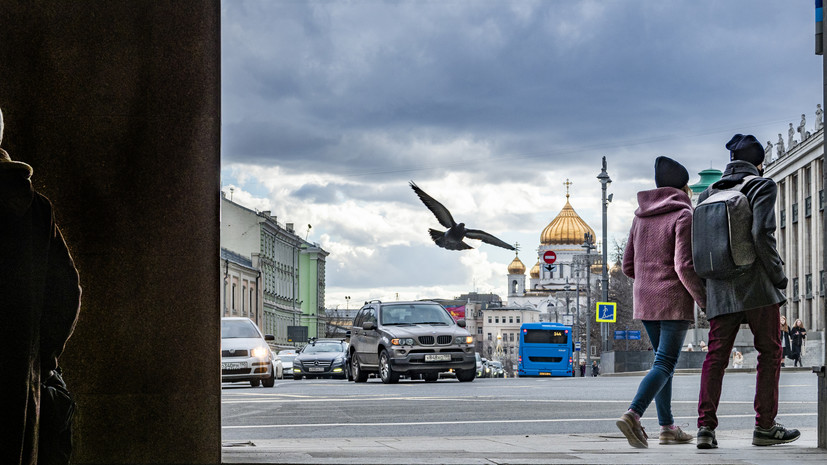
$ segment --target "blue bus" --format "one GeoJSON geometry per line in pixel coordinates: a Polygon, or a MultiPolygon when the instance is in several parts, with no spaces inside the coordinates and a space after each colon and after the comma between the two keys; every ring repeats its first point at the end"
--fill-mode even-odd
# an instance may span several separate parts
{"type": "Polygon", "coordinates": [[[547,323],[525,323],[521,325],[519,343],[519,353],[518,372],[519,376],[573,376],[573,344],[571,327],[556,323],[547,323]]]}

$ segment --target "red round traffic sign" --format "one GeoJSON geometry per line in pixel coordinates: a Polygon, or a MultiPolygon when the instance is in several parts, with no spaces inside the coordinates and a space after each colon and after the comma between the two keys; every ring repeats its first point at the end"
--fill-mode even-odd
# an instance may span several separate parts
{"type": "Polygon", "coordinates": [[[555,252],[551,251],[546,251],[543,255],[543,259],[545,263],[549,264],[553,264],[556,260],[556,256],[555,252]]]}

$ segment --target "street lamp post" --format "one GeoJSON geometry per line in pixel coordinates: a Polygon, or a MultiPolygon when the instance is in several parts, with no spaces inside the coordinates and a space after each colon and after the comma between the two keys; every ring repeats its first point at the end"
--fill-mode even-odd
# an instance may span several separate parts
{"type": "MultiPolygon", "coordinates": [[[[823,344],[821,366],[813,366],[813,370],[818,376],[818,401],[817,410],[818,414],[817,423],[817,446],[822,449],[827,449],[827,344],[823,344]]],[[[815,0],[816,37],[815,50],[816,55],[822,55],[822,79],[823,91],[822,98],[823,108],[827,109],[827,57],[824,53],[824,47],[827,37],[824,33],[823,20],[823,0],[815,0]]],[[[822,258],[827,264],[827,235],[822,234],[822,258]]],[[[822,156],[822,163],[827,157],[827,137],[823,137],[822,156]]],[[[827,216],[823,216],[822,225],[822,230],[827,232],[827,216]]],[[[827,321],[827,308],[823,308],[822,321],[827,321]]],[[[827,170],[823,171],[822,180],[827,186],[827,170]]],[[[824,327],[822,331],[827,331],[824,327]]]]}
{"type": "MultiPolygon", "coordinates": [[[[580,305],[579,301],[580,295],[580,263],[578,266],[575,279],[576,283],[576,314],[575,337],[578,345],[581,343],[580,324],[580,320],[579,313],[580,305]]],[[[582,351],[582,344],[581,346],[581,350],[576,351],[576,364],[579,371],[580,361],[580,355],[582,351]]]]}
{"type": "MultiPolygon", "coordinates": [[[[597,177],[602,186],[602,240],[603,244],[602,257],[602,277],[601,282],[602,300],[608,303],[608,266],[607,253],[608,249],[607,232],[607,211],[608,203],[612,201],[610,196],[607,200],[607,186],[612,182],[607,172],[607,164],[605,155],[602,159],[602,168],[600,173],[597,177]]],[[[604,323],[601,327],[602,331],[603,347],[605,351],[611,350],[612,340],[609,336],[609,330],[608,323],[604,323]]]]}
{"type": "Polygon", "coordinates": [[[349,296],[345,296],[346,304],[346,311],[349,310],[349,300],[352,298],[349,296]]]}
{"type": "Polygon", "coordinates": [[[587,274],[586,289],[587,299],[586,336],[587,368],[591,366],[591,354],[590,345],[591,339],[590,328],[591,312],[590,285],[591,251],[595,249],[594,242],[594,238],[591,233],[584,233],[584,242],[582,246],[586,251],[586,270],[587,274]]]}

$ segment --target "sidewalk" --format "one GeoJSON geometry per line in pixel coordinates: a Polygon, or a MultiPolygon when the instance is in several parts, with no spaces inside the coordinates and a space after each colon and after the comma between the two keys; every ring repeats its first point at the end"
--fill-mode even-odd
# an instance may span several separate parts
{"type": "Polygon", "coordinates": [[[650,449],[632,449],[620,432],[601,435],[595,434],[468,437],[347,438],[264,440],[243,444],[223,443],[223,463],[230,464],[512,464],[787,464],[827,464],[827,450],[817,449],[815,428],[801,430],[802,438],[791,444],[767,447],[751,446],[752,430],[717,431],[720,449],[698,450],[694,444],[661,446],[657,442],[657,438],[650,439],[650,449]]]}

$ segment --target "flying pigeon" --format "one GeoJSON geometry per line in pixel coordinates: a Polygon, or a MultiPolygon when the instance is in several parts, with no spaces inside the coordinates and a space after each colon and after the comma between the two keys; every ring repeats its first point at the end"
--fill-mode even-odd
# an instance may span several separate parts
{"type": "Polygon", "coordinates": [[[449,229],[443,232],[433,229],[429,229],[429,233],[433,241],[440,247],[450,250],[458,250],[473,249],[462,240],[466,237],[479,240],[486,243],[510,250],[516,250],[513,246],[484,231],[473,229],[466,229],[464,223],[456,223],[452,217],[448,209],[421,189],[412,180],[409,184],[421,200],[436,217],[440,224],[449,229]]]}

